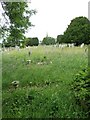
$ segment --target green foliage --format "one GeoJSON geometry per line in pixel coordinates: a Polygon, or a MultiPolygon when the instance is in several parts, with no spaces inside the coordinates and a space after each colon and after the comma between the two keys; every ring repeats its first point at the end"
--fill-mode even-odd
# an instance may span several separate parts
{"type": "Polygon", "coordinates": [[[25,41],[26,46],[38,46],[39,42],[38,38],[36,37],[32,38],[26,38],[26,43],[25,41]]]}
{"type": "MultiPolygon", "coordinates": [[[[3,36],[4,32],[0,23],[0,40],[3,36]]],[[[0,18],[0,22],[1,24],[1,20],[0,18]]]]}
{"type": "Polygon", "coordinates": [[[90,77],[88,73],[88,70],[86,69],[84,69],[77,74],[76,75],[72,86],[74,91],[74,94],[78,104],[81,105],[84,110],[88,112],[86,113],[89,114],[90,112],[90,77]]]}
{"type": "Polygon", "coordinates": [[[64,33],[63,37],[62,38],[63,42],[70,43],[76,43],[76,45],[79,45],[83,43],[88,44],[90,43],[90,21],[85,17],[76,17],[75,19],[71,20],[71,23],[70,24],[64,33]]]}
{"type": "MultiPolygon", "coordinates": [[[[5,40],[5,39],[8,34],[8,29],[6,25],[4,24],[5,25],[0,24],[0,40],[3,39],[1,40],[5,40]]],[[[2,17],[2,21],[0,18],[0,23],[2,23],[3,19],[2,17]]]]}
{"type": "Polygon", "coordinates": [[[58,44],[63,43],[62,38],[63,35],[58,35],[57,38],[57,43],[60,43],[58,44]]]}
{"type": "Polygon", "coordinates": [[[25,38],[25,44],[26,46],[30,46],[30,42],[32,38],[25,38]]]}
{"type": "Polygon", "coordinates": [[[38,46],[39,42],[38,38],[37,37],[34,37],[33,39],[32,37],[31,46],[38,46]]]}
{"type": "Polygon", "coordinates": [[[25,31],[29,28],[28,27],[32,26],[31,21],[30,23],[30,19],[31,15],[37,13],[33,10],[30,10],[28,6],[27,2],[2,2],[2,7],[5,12],[4,13],[4,17],[7,16],[8,16],[9,20],[10,23],[8,24],[10,25],[9,28],[9,35],[7,37],[9,43],[9,41],[13,43],[11,44],[14,44],[14,46],[19,44],[19,40],[24,40],[24,35],[25,31]]]}
{"type": "Polygon", "coordinates": [[[49,45],[54,45],[55,43],[55,39],[51,37],[45,36],[47,37],[43,38],[42,44],[49,45]]]}

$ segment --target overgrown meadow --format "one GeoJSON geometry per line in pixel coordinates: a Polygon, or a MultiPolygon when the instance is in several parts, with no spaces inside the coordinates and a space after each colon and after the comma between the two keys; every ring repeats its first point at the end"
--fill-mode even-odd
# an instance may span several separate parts
{"type": "Polygon", "coordinates": [[[87,67],[88,63],[88,59],[87,52],[84,51],[87,46],[82,47],[84,48],[76,47],[71,48],[67,47],[62,49],[57,47],[49,46],[39,46],[37,47],[31,47],[23,49],[18,50],[6,51],[2,53],[2,59],[3,63],[2,72],[2,115],[3,118],[83,118],[87,117],[81,106],[77,105],[74,96],[73,91],[71,88],[72,83],[76,74],[82,69],[87,67]],[[12,84],[13,81],[19,81],[19,85],[16,89],[12,84]],[[30,50],[30,55],[29,53],[30,50]]]}

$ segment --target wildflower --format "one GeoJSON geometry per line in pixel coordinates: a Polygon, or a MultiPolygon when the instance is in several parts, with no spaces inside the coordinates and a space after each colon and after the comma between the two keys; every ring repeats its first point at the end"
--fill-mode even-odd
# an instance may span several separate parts
{"type": "Polygon", "coordinates": [[[52,61],[49,62],[52,64],[52,61]]]}
{"type": "Polygon", "coordinates": [[[31,62],[31,60],[27,60],[27,64],[30,64],[31,62]]]}
{"type": "Polygon", "coordinates": [[[19,85],[19,81],[13,81],[12,84],[12,86],[16,89],[19,85]]]}

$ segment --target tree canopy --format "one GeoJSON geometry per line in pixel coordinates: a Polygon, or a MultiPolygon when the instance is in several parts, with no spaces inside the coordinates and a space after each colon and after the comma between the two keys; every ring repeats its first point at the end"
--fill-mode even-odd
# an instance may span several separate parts
{"type": "Polygon", "coordinates": [[[1,5],[2,3],[2,7],[4,11],[4,14],[3,15],[5,19],[6,17],[7,16],[9,20],[7,20],[9,25],[9,29],[8,27],[6,27],[9,34],[7,37],[6,43],[7,42],[9,42],[15,46],[15,45],[19,45],[20,44],[20,40],[24,40],[25,36],[24,35],[27,29],[33,25],[31,24],[30,19],[31,15],[36,13],[36,11],[34,10],[30,10],[28,6],[28,3],[26,2],[2,2],[1,5]]]}
{"type": "Polygon", "coordinates": [[[74,18],[76,19],[71,20],[71,23],[70,24],[64,33],[64,35],[62,37],[62,41],[66,43],[76,43],[76,45],[79,45],[83,43],[88,44],[90,43],[90,21],[85,17],[81,17],[83,16],[79,17],[74,18]]]}
{"type": "Polygon", "coordinates": [[[57,38],[57,43],[60,43],[58,44],[63,43],[62,38],[63,35],[58,35],[57,38]]]}
{"type": "Polygon", "coordinates": [[[55,44],[55,38],[47,36],[43,38],[42,43],[43,44],[47,45],[51,45],[55,44]]]}
{"type": "Polygon", "coordinates": [[[38,46],[39,42],[39,39],[36,37],[32,37],[34,38],[26,38],[26,43],[25,41],[26,46],[38,46]]]}

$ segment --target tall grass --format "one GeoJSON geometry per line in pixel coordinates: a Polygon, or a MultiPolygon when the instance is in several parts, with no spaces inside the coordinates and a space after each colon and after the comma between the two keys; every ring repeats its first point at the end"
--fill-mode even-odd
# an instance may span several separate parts
{"type": "Polygon", "coordinates": [[[14,50],[9,52],[3,52],[2,56],[3,60],[3,66],[2,71],[3,79],[2,77],[3,95],[3,99],[2,103],[3,111],[3,118],[53,118],[51,117],[60,118],[82,118],[87,117],[80,106],[76,105],[72,90],[71,89],[71,84],[73,80],[74,75],[83,68],[87,66],[88,62],[87,54],[86,54],[84,50],[86,48],[73,47],[75,48],[66,48],[62,49],[53,47],[44,47],[41,46],[37,47],[31,47],[28,49],[22,49],[19,51],[14,50]],[[12,81],[16,81],[16,80],[20,82],[19,88],[16,89],[15,90],[11,84],[12,81]],[[28,53],[29,49],[31,51],[31,55],[29,57],[28,53]],[[28,65],[27,60],[31,60],[31,64],[30,62],[28,65]],[[38,63],[43,63],[41,64],[38,63]]]}

